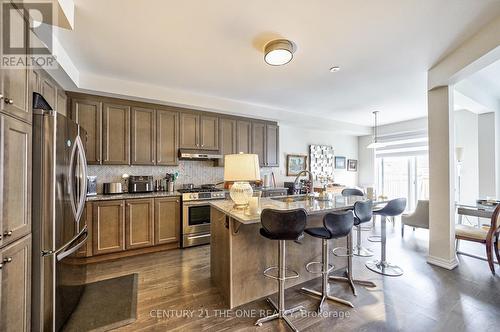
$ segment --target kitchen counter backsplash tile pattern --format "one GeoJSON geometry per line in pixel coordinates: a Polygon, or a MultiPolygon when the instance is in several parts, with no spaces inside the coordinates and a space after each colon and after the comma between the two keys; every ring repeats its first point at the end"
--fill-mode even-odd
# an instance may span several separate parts
{"type": "Polygon", "coordinates": [[[164,178],[166,173],[170,173],[179,172],[179,177],[175,183],[175,190],[181,188],[183,184],[192,183],[195,185],[208,184],[212,184],[223,181],[223,167],[214,167],[212,161],[186,161],[179,161],[179,166],[147,166],[107,165],[88,165],[88,175],[92,175],[97,176],[97,192],[102,194],[103,188],[103,183],[108,182],[122,182],[122,174],[137,175],[152,175],[154,180],[164,178]]]}

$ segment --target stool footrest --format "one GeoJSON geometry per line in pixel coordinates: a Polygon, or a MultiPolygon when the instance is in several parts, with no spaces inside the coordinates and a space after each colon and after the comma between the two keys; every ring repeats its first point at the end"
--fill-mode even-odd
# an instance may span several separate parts
{"type": "Polygon", "coordinates": [[[337,247],[333,249],[332,250],[333,255],[334,255],[338,257],[348,257],[352,256],[352,253],[350,254],[347,249],[346,247],[337,247]],[[345,253],[339,253],[336,251],[340,251],[341,250],[345,251],[345,253]]]}
{"type": "Polygon", "coordinates": [[[323,263],[322,262],[318,262],[314,261],[312,262],[308,262],[310,263],[306,264],[305,268],[309,273],[316,274],[330,273],[335,267],[334,265],[330,264],[328,264],[329,268],[325,271],[323,271],[322,267],[323,263]],[[321,270],[317,271],[311,270],[310,267],[315,265],[319,265],[321,266],[321,270]]]}
{"type": "Polygon", "coordinates": [[[285,270],[285,277],[283,278],[279,278],[279,276],[273,275],[269,273],[272,271],[277,271],[278,269],[278,267],[277,266],[273,266],[265,269],[263,273],[265,277],[266,277],[277,280],[285,280],[298,278],[299,276],[298,272],[295,271],[287,268],[285,270]],[[287,272],[293,273],[289,276],[287,276],[287,272]]]}
{"type": "Polygon", "coordinates": [[[369,237],[368,236],[368,241],[373,242],[381,242],[382,240],[381,241],[382,236],[378,235],[374,235],[369,237]]]}

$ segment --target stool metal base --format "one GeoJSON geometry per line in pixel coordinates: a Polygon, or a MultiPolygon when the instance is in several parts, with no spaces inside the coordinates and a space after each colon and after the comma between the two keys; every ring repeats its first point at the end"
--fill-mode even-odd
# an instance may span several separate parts
{"type": "Polygon", "coordinates": [[[374,272],[387,276],[400,276],[403,274],[403,270],[398,266],[387,262],[383,262],[379,260],[371,260],[373,261],[368,261],[365,265],[367,268],[374,272]]]}
{"type": "Polygon", "coordinates": [[[376,287],[376,284],[370,281],[364,280],[353,279],[351,275],[347,269],[344,273],[344,276],[329,276],[329,280],[331,280],[350,283],[349,284],[354,295],[357,296],[357,292],[355,287],[354,284],[357,284],[365,287],[369,287],[373,288],[376,287]]]}
{"type": "Polygon", "coordinates": [[[255,325],[258,326],[262,326],[263,323],[271,321],[277,319],[282,319],[285,321],[292,331],[294,331],[298,332],[298,330],[289,319],[288,315],[291,315],[296,312],[304,310],[304,307],[302,305],[294,307],[294,308],[287,309],[281,312],[280,311],[278,307],[275,303],[271,298],[267,298],[267,300],[274,309],[277,312],[273,314],[262,318],[256,321],[255,325]]]}
{"type": "Polygon", "coordinates": [[[354,305],[349,301],[329,295],[325,293],[307,288],[304,287],[300,289],[305,293],[316,296],[321,297],[321,299],[316,312],[321,313],[322,311],[322,306],[324,302],[326,299],[346,305],[351,307],[354,308],[354,305]]]}
{"type": "MultiPolygon", "coordinates": [[[[322,312],[322,306],[325,300],[329,300],[343,304],[352,307],[354,307],[352,303],[346,300],[335,297],[328,294],[330,286],[328,282],[328,274],[334,268],[329,263],[329,256],[328,239],[322,239],[322,259],[321,263],[323,266],[321,272],[322,276],[321,278],[322,282],[321,291],[322,292],[303,287],[301,291],[310,295],[317,296],[321,298],[320,302],[317,308],[317,312],[320,313],[322,312]]],[[[316,264],[319,262],[312,262],[306,265],[308,266],[311,264],[316,264]]]]}

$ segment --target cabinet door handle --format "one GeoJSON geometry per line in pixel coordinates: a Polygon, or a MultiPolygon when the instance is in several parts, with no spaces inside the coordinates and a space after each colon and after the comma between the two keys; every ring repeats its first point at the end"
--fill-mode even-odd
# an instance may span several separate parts
{"type": "Polygon", "coordinates": [[[4,234],[4,236],[8,237],[12,236],[12,233],[14,232],[10,231],[5,231],[4,234]]]}
{"type": "Polygon", "coordinates": [[[3,263],[0,263],[0,271],[3,267],[3,263]]]}
{"type": "Polygon", "coordinates": [[[12,262],[12,257],[6,257],[8,258],[4,258],[3,262],[4,264],[12,262]]]}
{"type": "Polygon", "coordinates": [[[5,105],[6,104],[11,104],[11,106],[14,102],[13,99],[7,98],[8,97],[3,97],[5,105]]]}

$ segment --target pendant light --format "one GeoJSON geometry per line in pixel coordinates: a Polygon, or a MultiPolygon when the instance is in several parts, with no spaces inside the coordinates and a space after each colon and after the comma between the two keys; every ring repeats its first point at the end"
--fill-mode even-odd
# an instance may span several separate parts
{"type": "Polygon", "coordinates": [[[378,137],[377,132],[378,134],[377,116],[379,112],[380,111],[373,111],[374,117],[374,133],[373,142],[368,145],[367,148],[370,149],[374,149],[381,148],[386,146],[386,144],[378,142],[378,137]]]}

